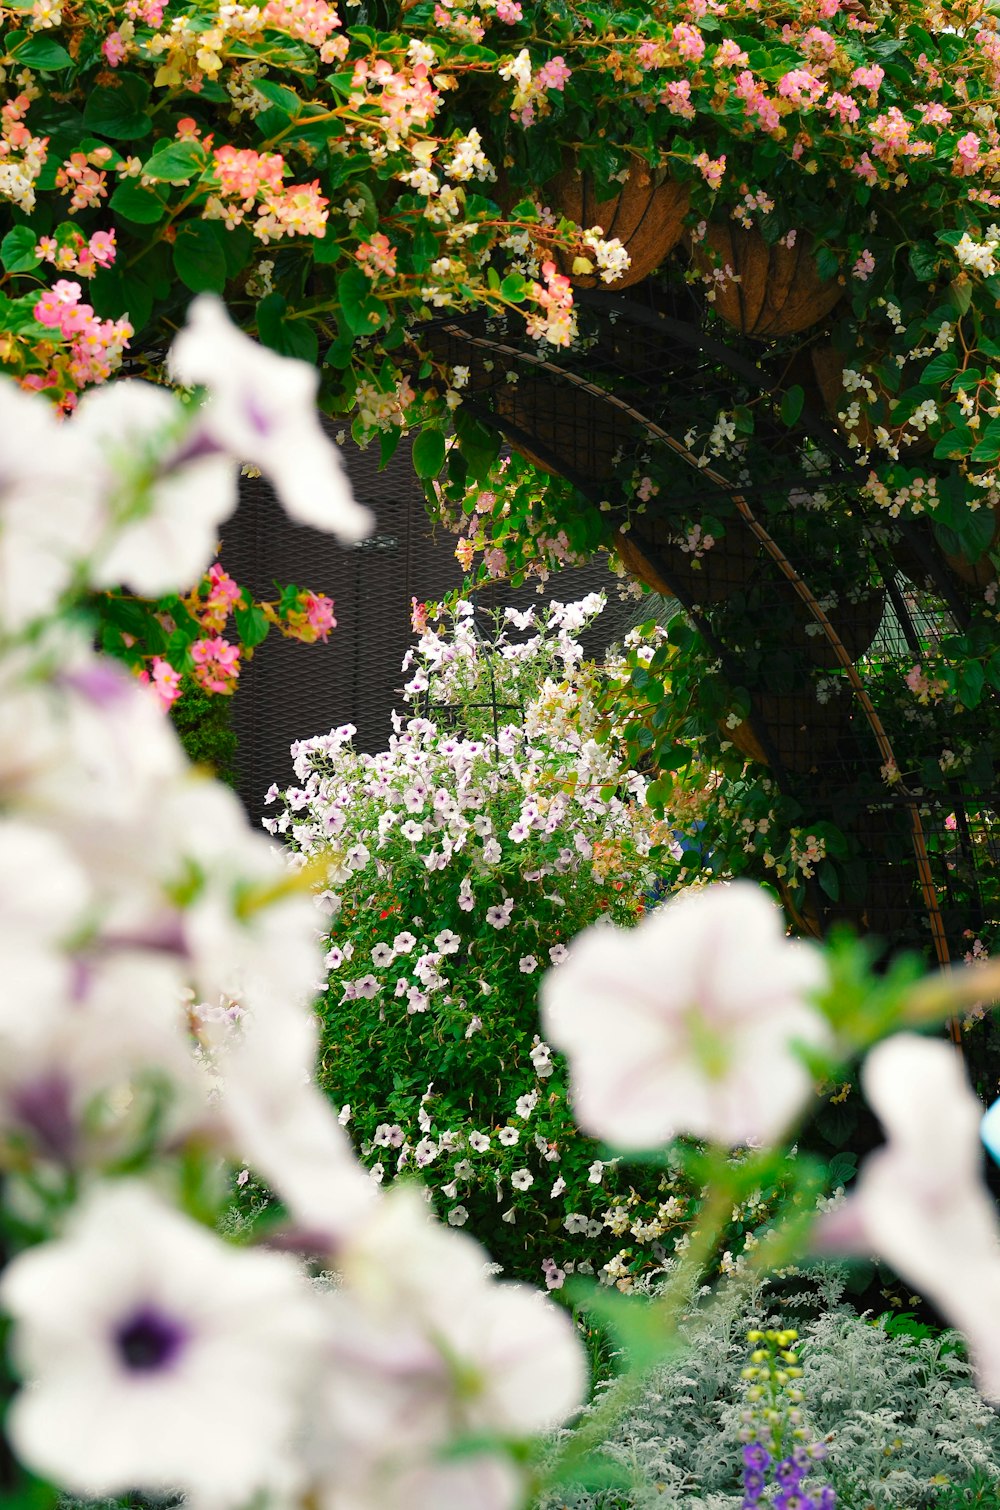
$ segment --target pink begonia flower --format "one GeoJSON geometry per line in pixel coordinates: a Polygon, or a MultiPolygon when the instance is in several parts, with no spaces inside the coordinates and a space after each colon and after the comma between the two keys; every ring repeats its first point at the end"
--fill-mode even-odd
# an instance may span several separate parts
{"type": "Polygon", "coordinates": [[[831,1040],[829,1027],[809,999],[826,984],[826,966],[815,947],[785,939],[780,911],[761,890],[749,883],[713,884],[656,908],[634,930],[619,930],[602,923],[587,929],[570,944],[567,962],[545,976],[541,988],[542,1022],[547,1037],[568,1056],[575,1114],[582,1130],[624,1149],[649,1149],[684,1133],[728,1146],[777,1140],[809,1098],[813,1079],[793,1048],[796,1041],[820,1048],[831,1040]]]}
{"type": "Polygon", "coordinates": [[[541,90],[553,89],[562,92],[571,75],[572,71],[566,64],[564,58],[558,54],[539,69],[534,80],[536,87],[541,90]]]}
{"type": "Polygon", "coordinates": [[[154,657],[152,664],[152,677],[146,669],[140,672],[139,679],[151,686],[164,710],[168,710],[181,696],[180,675],[169,662],[160,657],[154,657]]]}
{"type": "Polygon", "coordinates": [[[197,1501],[222,1506],[246,1502],[285,1479],[289,1451],[319,1345],[318,1302],[291,1256],[234,1246],[171,1207],[149,1187],[137,1181],[120,1181],[92,1188],[69,1218],[62,1236],[23,1252],[10,1263],[0,1283],[0,1302],[13,1319],[13,1351],[25,1383],[6,1416],[11,1439],[18,1456],[38,1473],[89,1500],[137,1489],[147,1495],[188,1490],[197,1501]]]}
{"type": "Polygon", "coordinates": [[[349,544],[370,533],[373,515],[355,501],[337,447],[322,431],[314,408],[320,375],[309,363],[280,356],[248,338],[231,323],[220,300],[203,294],[190,305],[185,326],[174,339],[169,356],[170,373],[181,383],[206,387],[209,395],[198,417],[198,425],[209,442],[255,466],[268,476],[290,518],[334,534],[349,544]]]}
{"type": "Polygon", "coordinates": [[[982,1179],[981,1104],[968,1083],[960,1059],[951,1044],[900,1033],[877,1045],[868,1055],[860,1075],[865,1096],[884,1127],[888,1142],[866,1158],[850,1197],[823,1217],[816,1232],[820,1251],[879,1255],[966,1337],[981,1390],[988,1399],[1000,1400],[1000,1225],[993,1200],[982,1179]]]}

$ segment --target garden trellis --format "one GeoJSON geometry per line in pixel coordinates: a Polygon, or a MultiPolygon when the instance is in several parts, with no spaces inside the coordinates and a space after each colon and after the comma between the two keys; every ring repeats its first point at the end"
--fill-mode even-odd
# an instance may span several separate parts
{"type": "Polygon", "coordinates": [[[928,791],[910,720],[890,696],[917,664],[926,679],[942,656],[941,641],[969,630],[974,567],[944,553],[922,521],[875,517],[858,492],[868,473],[824,412],[813,354],[826,349],[822,330],[797,347],[767,351],[711,321],[689,285],[660,277],[621,294],[577,289],[582,339],[574,352],[543,356],[508,325],[480,317],[440,320],[431,345],[447,363],[470,368],[465,415],[493,428],[538,468],[563,476],[595,514],[611,515],[617,552],[630,573],[679,603],[712,665],[700,702],[716,715],[717,742],[728,741],[761,770],[823,842],[816,861],[781,887],[796,923],[817,935],[845,917],[894,944],[929,945],[940,964],[968,951],[965,930],[982,928],[990,910],[995,847],[989,724],[996,705],[991,688],[978,710],[983,744],[965,777],[928,791]],[[749,412],[753,423],[704,446],[717,417],[749,412]]]}

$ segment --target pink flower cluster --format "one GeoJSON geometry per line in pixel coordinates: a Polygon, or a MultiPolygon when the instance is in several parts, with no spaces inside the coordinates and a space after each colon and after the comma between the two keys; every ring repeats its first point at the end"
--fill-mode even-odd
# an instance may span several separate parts
{"type": "Polygon", "coordinates": [[[374,280],[381,274],[388,276],[394,275],[396,270],[396,249],[392,246],[384,233],[379,232],[373,235],[370,241],[361,243],[354,254],[368,277],[374,280]]]}
{"type": "Polygon", "coordinates": [[[725,172],[727,156],[723,154],[717,159],[711,159],[706,152],[701,152],[694,158],[694,165],[699,169],[710,188],[717,191],[721,186],[725,172]]]}
{"type": "Polygon", "coordinates": [[[42,236],[35,249],[36,254],[41,260],[54,264],[59,271],[76,273],[83,278],[92,278],[100,268],[111,267],[117,254],[115,230],[94,232],[87,241],[76,228],[71,228],[69,234],[63,237],[42,236]]]}
{"type": "Polygon", "coordinates": [[[91,207],[107,196],[107,173],[103,170],[113,154],[109,147],[98,147],[89,153],[75,152],[58,169],[55,178],[56,186],[65,192],[72,191],[69,209],[70,214],[91,207]]]}
{"type": "Polygon", "coordinates": [[[767,95],[764,88],[749,70],[744,70],[737,77],[735,88],[736,96],[744,102],[746,114],[758,123],[761,129],[770,132],[779,129],[781,121],[779,112],[773,101],[767,95]]]}
{"type": "Polygon", "coordinates": [[[282,181],[285,168],[284,158],[278,153],[262,153],[226,145],[213,151],[213,169],[224,197],[240,202],[225,204],[217,198],[210,198],[205,212],[206,218],[221,218],[230,229],[242,223],[246,215],[256,206],[257,216],[251,227],[256,238],[266,243],[297,235],[324,236],[328,201],[319,191],[319,181],[285,187],[282,181]]]}
{"type": "MultiPolygon", "coordinates": [[[[59,279],[52,289],[44,293],[33,308],[33,316],[38,323],[55,331],[70,342],[69,373],[78,388],[105,381],[120,365],[122,353],[129,343],[133,328],[127,319],[103,321],[96,317],[91,305],[80,302],[82,290],[79,283],[59,279]]],[[[32,374],[22,380],[22,386],[40,390],[59,385],[59,373],[54,370],[44,375],[32,374]]]]}
{"type": "Polygon", "coordinates": [[[286,613],[287,634],[305,643],[326,642],[332,629],[336,627],[337,621],[334,615],[334,601],[328,596],[304,590],[299,593],[297,606],[286,613]]]}
{"type": "Polygon", "coordinates": [[[433,87],[425,64],[416,64],[409,73],[395,70],[387,60],[379,59],[373,63],[361,58],[355,62],[351,86],[350,104],[352,109],[374,107],[374,123],[388,135],[406,139],[413,130],[425,128],[434,117],[441,97],[433,87]]]}
{"type": "Polygon", "coordinates": [[[165,712],[181,697],[181,676],[168,661],[160,657],[154,657],[152,663],[152,675],[144,669],[138,671],[138,679],[151,687],[159,699],[165,712]]]}
{"type": "Polygon", "coordinates": [[[526,317],[527,334],[537,339],[543,339],[554,345],[569,345],[575,332],[575,319],[572,288],[569,277],[560,274],[551,259],[541,264],[545,286],[533,281],[530,286],[529,297],[541,308],[542,314],[532,313],[526,317]]]}
{"type": "MultiPolygon", "coordinates": [[[[284,32],[318,47],[322,47],[333,32],[340,28],[341,23],[336,8],[325,0],[268,0],[261,17],[262,24],[284,32]]],[[[347,38],[342,38],[343,47],[336,50],[341,58],[347,51],[347,38]]]]}
{"type": "Polygon", "coordinates": [[[536,88],[540,91],[552,89],[562,92],[571,75],[572,71],[566,64],[564,58],[558,54],[541,67],[536,74],[534,81],[536,88]]]}
{"type": "Polygon", "coordinates": [[[160,26],[167,0],[126,0],[123,9],[127,18],[134,21],[140,21],[149,26],[156,28],[160,26]]]}
{"type": "Polygon", "coordinates": [[[240,587],[217,561],[212,565],[207,574],[208,594],[197,611],[197,617],[204,628],[214,634],[221,633],[232,610],[241,600],[242,595],[240,587]]]}
{"type": "Polygon", "coordinates": [[[240,652],[238,647],[231,644],[223,638],[214,636],[196,641],[191,647],[190,652],[194,665],[193,675],[196,681],[208,692],[223,695],[231,694],[235,689],[235,685],[240,673],[240,652]]]}

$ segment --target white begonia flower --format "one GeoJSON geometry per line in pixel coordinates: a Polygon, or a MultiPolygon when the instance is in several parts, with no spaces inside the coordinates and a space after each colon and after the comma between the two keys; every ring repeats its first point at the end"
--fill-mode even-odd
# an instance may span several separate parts
{"type": "MultiPolygon", "coordinates": [[[[578,1407],[586,1380],[582,1349],[569,1317],[529,1287],[494,1281],[486,1271],[486,1254],[471,1238],[434,1221],[417,1191],[399,1185],[382,1198],[373,1215],[337,1255],[342,1284],[324,1297],[329,1313],[328,1368],[316,1396],[316,1455],[328,1454],[331,1482],[339,1484],[345,1506],[359,1504],[370,1510],[411,1505],[401,1494],[401,1479],[426,1474],[427,1492],[418,1502],[429,1510],[468,1503],[515,1510],[525,1489],[516,1473],[505,1478],[502,1495],[460,1500],[454,1475],[461,1461],[442,1459],[442,1449],[457,1437],[479,1431],[519,1437],[553,1428],[578,1407]]],[[[472,1460],[484,1468],[493,1460],[485,1455],[472,1460]]],[[[336,1495],[324,1503],[340,1505],[336,1495]]]]}
{"type": "Polygon", "coordinates": [[[795,1041],[819,1048],[831,1042],[830,1028],[808,999],[826,983],[823,957],[811,946],[784,938],[780,912],[763,891],[748,883],[713,884],[654,910],[633,930],[621,931],[602,924],[589,928],[571,943],[568,960],[544,978],[541,993],[543,1025],[548,1036],[568,1056],[575,1114],[582,1129],[622,1149],[651,1148],[684,1133],[728,1146],[775,1141],[786,1130],[809,1097],[813,1080],[793,1049],[795,1041]]]}
{"type": "Polygon", "coordinates": [[[297,521],[335,534],[348,544],[369,534],[373,515],[355,501],[337,448],[321,430],[315,406],[320,374],[309,363],[280,356],[250,339],[231,323],[220,299],[201,294],[189,307],[186,323],[170,347],[169,366],[173,378],[186,385],[206,387],[209,396],[198,418],[204,436],[228,454],[237,456],[259,468],[272,483],[288,515],[297,521]]]}
{"type": "Polygon", "coordinates": [[[816,1245],[826,1251],[879,1255],[966,1337],[982,1394],[1000,1401],[1000,1228],[995,1203],[982,1179],[981,1103],[968,1083],[960,1057],[950,1044],[904,1033],[889,1038],[870,1051],[861,1070],[862,1087],[887,1136],[887,1143],[867,1156],[849,1196],[819,1220],[816,1245]]]}
{"type": "Polygon", "coordinates": [[[185,446],[185,418],[180,404],[166,389],[141,381],[123,380],[90,390],[83,396],[70,423],[86,450],[87,466],[99,480],[104,509],[102,537],[89,561],[88,578],[96,588],[122,584],[150,598],[188,589],[209,567],[216,549],[220,524],[232,515],[238,499],[236,466],[231,453],[198,454],[197,445],[185,446]]]}
{"type": "Polygon", "coordinates": [[[11,1442],[24,1464],[76,1495],[94,1499],[138,1489],[153,1494],[184,1490],[222,1507],[243,1505],[257,1492],[288,1480],[290,1451],[318,1349],[317,1302],[293,1259],[274,1253],[233,1247],[173,1209],[139,1181],[94,1187],[69,1219],[63,1236],[22,1253],[10,1263],[0,1283],[0,1305],[13,1318],[12,1353],[25,1384],[6,1416],[11,1442]]]}

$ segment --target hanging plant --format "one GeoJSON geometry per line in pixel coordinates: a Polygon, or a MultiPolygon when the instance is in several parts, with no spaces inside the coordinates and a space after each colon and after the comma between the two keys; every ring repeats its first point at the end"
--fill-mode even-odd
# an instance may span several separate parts
{"type": "MultiPolygon", "coordinates": [[[[614,279],[613,288],[619,289],[639,283],[659,266],[679,242],[690,203],[690,187],[649,166],[644,159],[633,153],[629,157],[619,193],[601,199],[594,176],[578,163],[568,164],[545,188],[553,206],[567,218],[586,229],[599,226],[605,239],[618,239],[630,258],[629,268],[614,279]]],[[[578,271],[580,260],[560,252],[557,259],[562,269],[580,287],[602,286],[599,272],[578,271]]]]}
{"type": "Polygon", "coordinates": [[[713,308],[729,324],[744,335],[763,340],[772,340],[802,332],[824,319],[841,299],[844,290],[836,278],[825,278],[820,275],[810,236],[789,232],[785,239],[770,245],[754,225],[743,229],[727,221],[709,223],[703,242],[692,245],[694,266],[705,276],[715,277],[713,308]]]}

